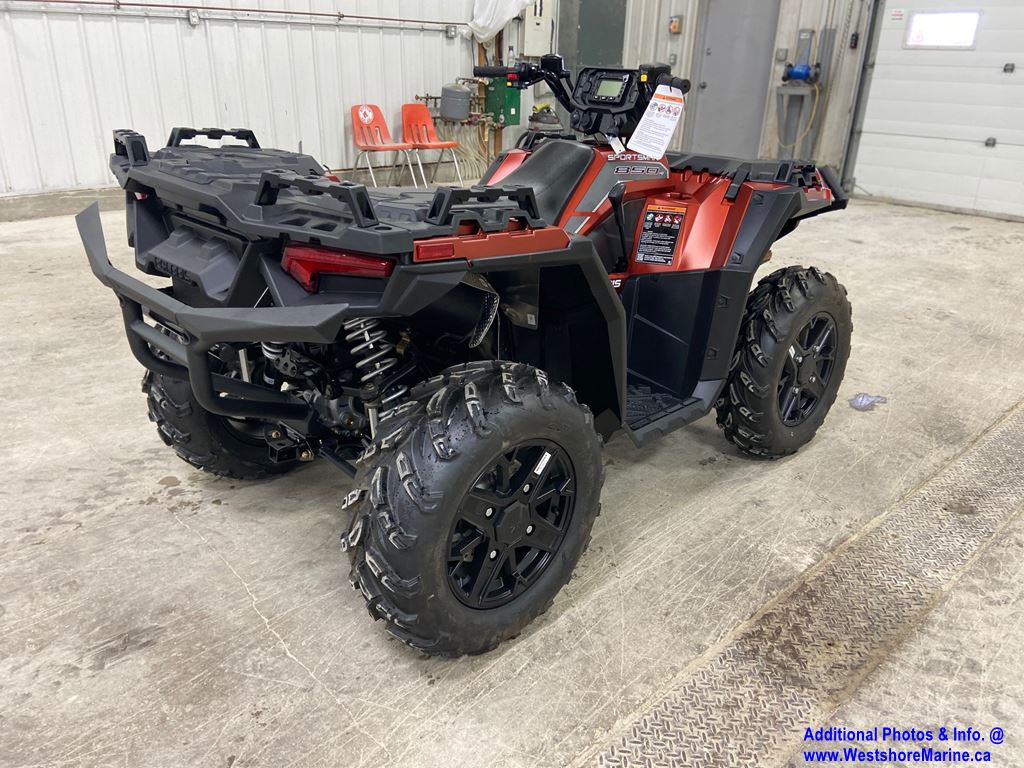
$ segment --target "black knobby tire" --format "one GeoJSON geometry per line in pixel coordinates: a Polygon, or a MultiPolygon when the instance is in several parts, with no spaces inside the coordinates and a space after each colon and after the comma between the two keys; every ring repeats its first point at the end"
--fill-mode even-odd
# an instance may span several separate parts
{"type": "Polygon", "coordinates": [[[762,279],[748,298],[728,382],[717,404],[717,420],[727,438],[745,453],[762,458],[779,458],[793,453],[812,439],[834,402],[849,357],[852,328],[851,307],[844,287],[830,274],[814,268],[790,267],[776,271],[762,279]],[[801,333],[825,337],[825,342],[803,350],[801,333]]]}
{"type": "Polygon", "coordinates": [[[188,382],[154,373],[150,371],[142,379],[142,390],[146,393],[150,420],[156,424],[161,438],[182,459],[193,466],[214,475],[243,480],[251,480],[283,473],[295,467],[299,462],[275,462],[270,459],[267,444],[259,435],[259,424],[234,423],[225,417],[207,412],[195,399],[188,382]]]}
{"type": "MultiPolygon", "coordinates": [[[[590,539],[591,529],[600,509],[599,500],[603,479],[600,436],[594,431],[592,414],[566,385],[548,381],[544,373],[524,364],[481,362],[457,366],[411,390],[410,400],[380,423],[376,439],[359,460],[353,488],[344,505],[354,514],[344,542],[352,561],[351,582],[364,596],[371,617],[385,621],[389,632],[407,644],[428,654],[454,657],[485,652],[517,634],[550,606],[555,595],[569,580],[590,539]],[[505,602],[489,607],[473,606],[457,585],[451,549],[462,544],[465,509],[479,500],[482,472],[521,450],[540,451],[557,457],[574,482],[561,481],[568,518],[533,582],[520,588],[513,582],[505,602]]],[[[507,545],[499,560],[502,574],[525,572],[520,545],[507,545]]],[[[482,534],[468,544],[463,558],[484,557],[492,541],[482,534]]],[[[515,502],[497,512],[491,534],[497,542],[498,520],[524,509],[515,502]]],[[[529,492],[522,480],[531,460],[513,462],[525,468],[505,485],[529,492]]],[[[526,521],[534,514],[532,505],[518,528],[524,535],[526,521]]],[[[498,575],[493,583],[502,588],[506,575],[498,575]]]]}

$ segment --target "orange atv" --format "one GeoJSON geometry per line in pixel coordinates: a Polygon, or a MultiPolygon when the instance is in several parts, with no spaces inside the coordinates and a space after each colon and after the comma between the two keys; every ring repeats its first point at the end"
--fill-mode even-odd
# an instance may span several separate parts
{"type": "Polygon", "coordinates": [[[476,75],[505,77],[517,88],[545,80],[571,115],[572,129],[591,140],[546,139],[500,156],[478,187],[379,190],[325,177],[323,166],[307,155],[262,149],[250,130],[174,129],[167,146],[151,153],[142,135],[116,130],[111,167],[126,192],[128,233],[139,270],[169,279],[165,289],[153,288],[109,264],[96,206],[78,215],[79,228],[94,274],[118,295],[130,349],[147,370],[142,385],[161,438],[190,464],[215,474],[247,479],[287,471],[304,462],[325,458],[354,477],[341,505],[349,520],[342,546],[351,553],[351,581],[392,634],[428,654],[482,653],[517,633],[549,606],[588,545],[603,482],[601,442],[621,430],[639,445],[702,417],[715,407],[726,437],[745,453],[770,458],[792,453],[812,438],[834,401],[850,351],[851,313],[845,291],[834,277],[813,267],[780,269],[750,288],[773,243],[811,216],[845,207],[846,200],[830,170],[801,162],[750,161],[689,155],[654,158],[610,148],[631,136],[660,83],[687,92],[689,85],[658,64],[634,70],[584,68],[573,86],[558,55],[509,68],[477,67],[476,75]],[[236,142],[214,149],[188,142],[199,135],[236,142]]]}

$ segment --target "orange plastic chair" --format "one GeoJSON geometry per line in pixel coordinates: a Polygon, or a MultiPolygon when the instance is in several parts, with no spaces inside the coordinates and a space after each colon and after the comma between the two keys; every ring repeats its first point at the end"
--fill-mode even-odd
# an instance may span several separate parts
{"type": "Polygon", "coordinates": [[[432,183],[446,149],[451,153],[452,158],[460,186],[464,185],[455,150],[459,145],[457,141],[439,140],[434,123],[426,105],[422,103],[406,103],[402,107],[403,140],[412,147],[425,186],[428,185],[420,158],[419,150],[440,150],[429,182],[432,183]]]}
{"type": "Polygon", "coordinates": [[[399,168],[398,161],[399,155],[403,155],[414,185],[418,187],[409,152],[414,148],[408,142],[394,142],[379,106],[372,104],[362,104],[351,107],[354,145],[360,150],[353,167],[358,168],[360,158],[364,157],[374,186],[377,186],[373,165],[370,161],[370,154],[376,152],[395,152],[395,160],[392,164],[392,182],[394,178],[395,170],[399,168]]]}

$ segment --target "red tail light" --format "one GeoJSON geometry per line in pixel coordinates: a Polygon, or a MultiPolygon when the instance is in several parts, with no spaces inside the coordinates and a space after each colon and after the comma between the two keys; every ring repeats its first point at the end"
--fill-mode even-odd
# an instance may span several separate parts
{"type": "Polygon", "coordinates": [[[394,262],[386,258],[345,252],[312,246],[290,245],[285,248],[282,263],[282,268],[291,275],[309,292],[317,292],[320,275],[327,274],[379,278],[387,278],[394,268],[394,262]]]}

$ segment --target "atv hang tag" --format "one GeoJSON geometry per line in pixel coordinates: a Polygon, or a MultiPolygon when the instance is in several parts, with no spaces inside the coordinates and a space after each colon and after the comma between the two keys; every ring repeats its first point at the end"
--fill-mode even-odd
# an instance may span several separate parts
{"type": "Polygon", "coordinates": [[[627,144],[628,149],[655,158],[664,157],[684,109],[684,98],[682,90],[666,85],[659,85],[649,103],[636,129],[627,144]]]}

